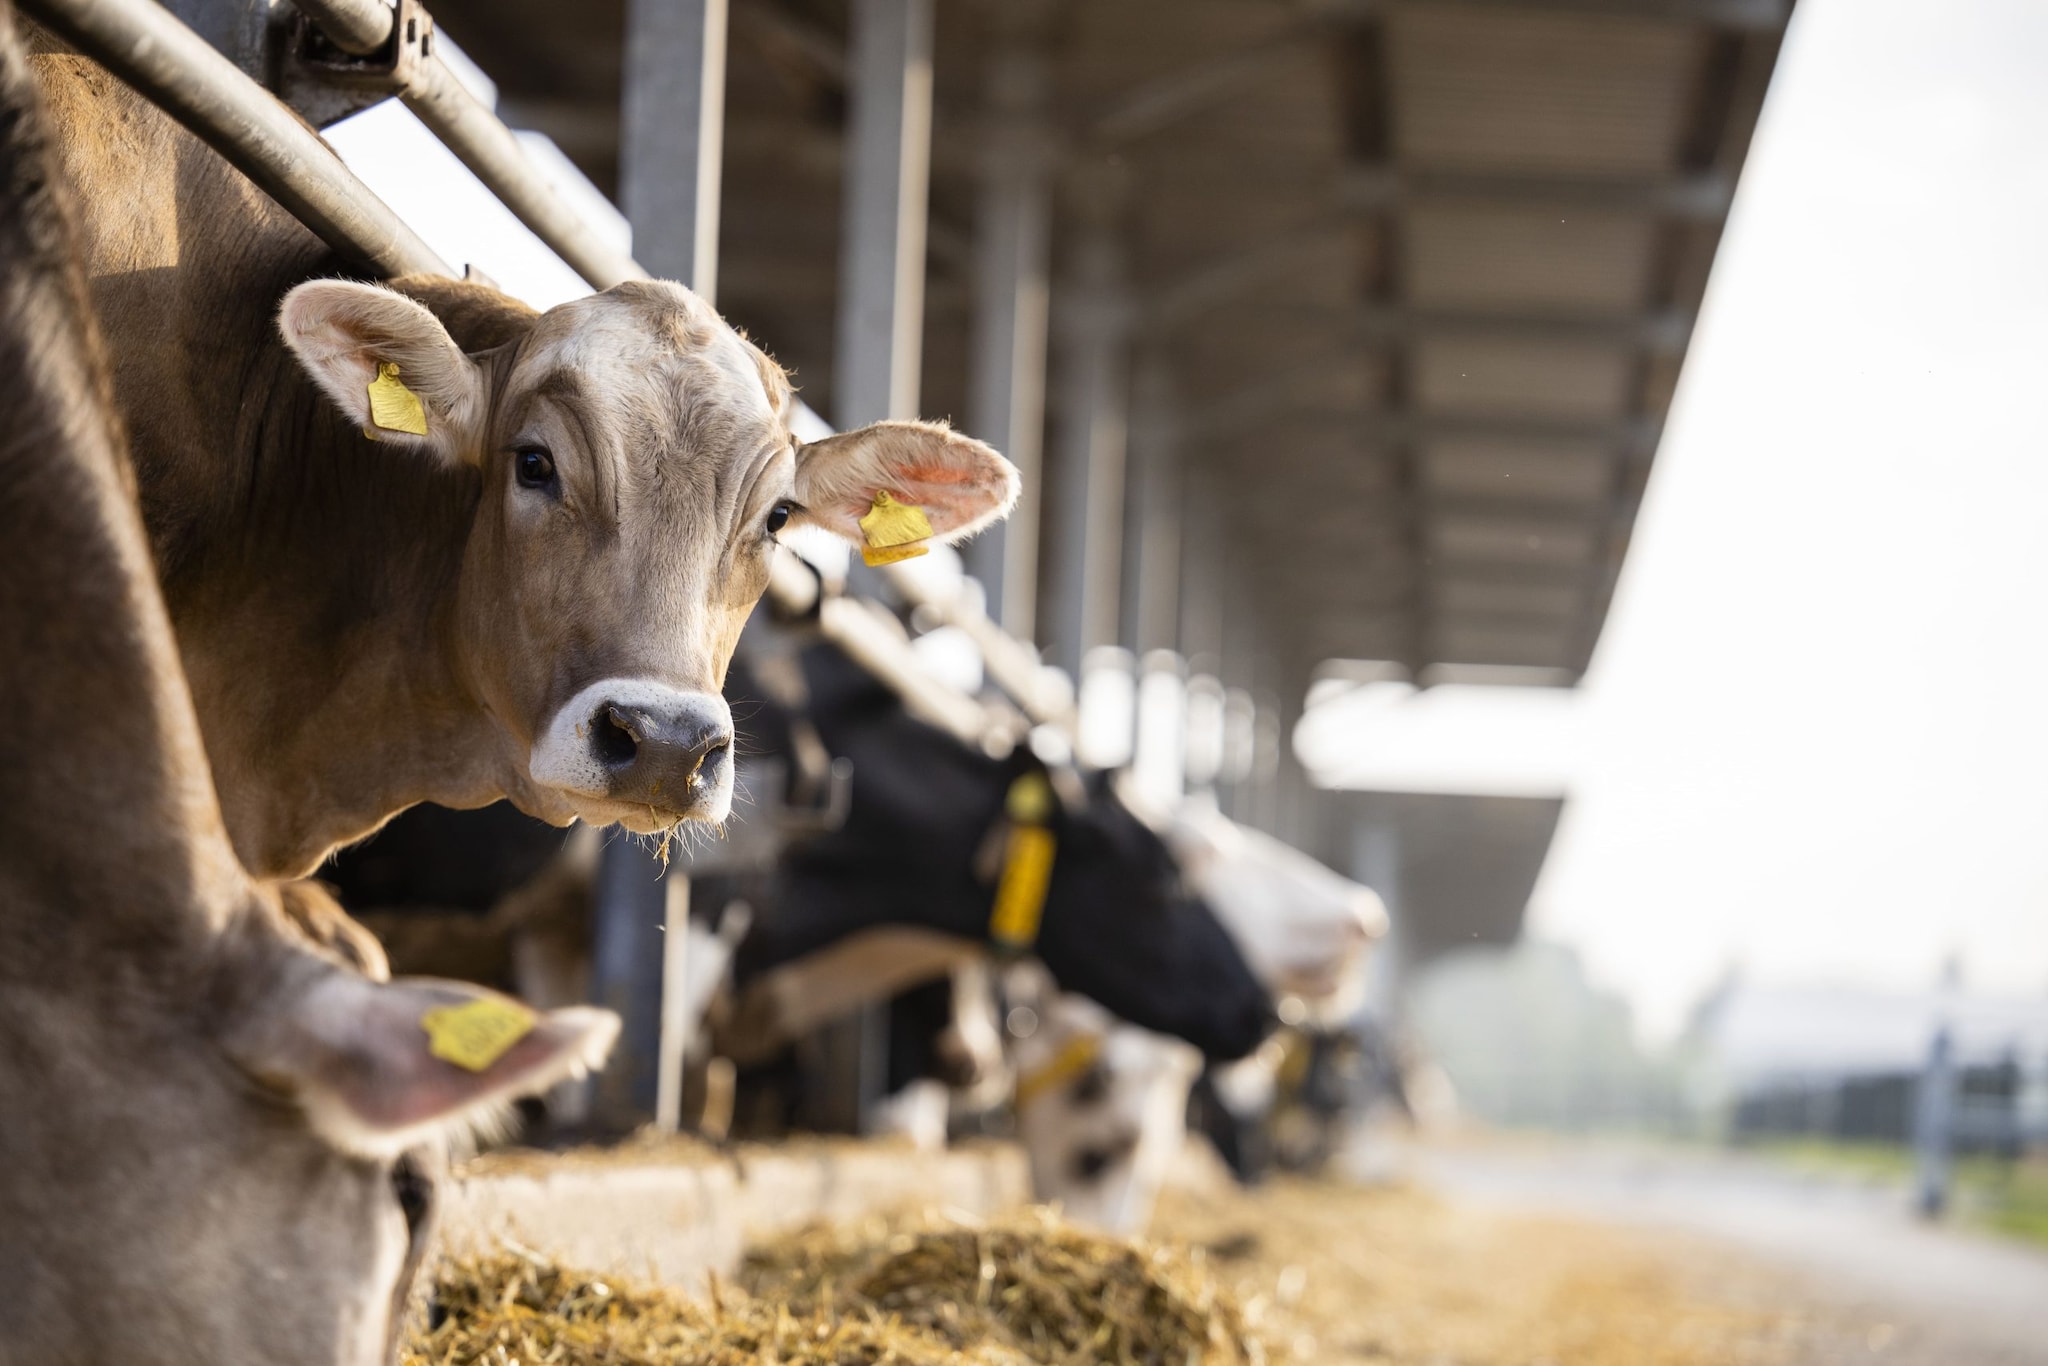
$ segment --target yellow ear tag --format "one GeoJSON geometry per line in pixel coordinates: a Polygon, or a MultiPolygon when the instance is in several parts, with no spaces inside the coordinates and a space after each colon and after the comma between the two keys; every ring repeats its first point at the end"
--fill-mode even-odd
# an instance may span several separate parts
{"type": "Polygon", "coordinates": [[[1027,772],[1014,780],[1006,794],[1005,806],[1006,814],[1015,821],[1033,824],[1046,824],[1052,815],[1055,799],[1050,783],[1041,773],[1027,772]]]}
{"type": "Polygon", "coordinates": [[[400,368],[395,362],[379,362],[377,376],[367,387],[372,421],[377,429],[423,436],[429,435],[423,404],[419,397],[399,379],[400,368]]]}
{"type": "Polygon", "coordinates": [[[1055,796],[1045,776],[1029,771],[1015,779],[1006,793],[1005,814],[1012,823],[1005,841],[1004,859],[989,926],[990,936],[1002,948],[1016,952],[1028,952],[1037,939],[1042,922],[1057,845],[1056,837],[1047,824],[1053,814],[1055,796]]]}
{"type": "Polygon", "coordinates": [[[482,997],[465,1003],[426,1010],[419,1023],[428,1036],[431,1055],[472,1072],[484,1072],[534,1029],[537,1018],[535,1012],[519,1003],[496,997],[482,997]]]}
{"type": "Polygon", "coordinates": [[[864,562],[871,567],[889,564],[921,556],[929,552],[924,543],[934,534],[929,519],[922,507],[896,502],[887,491],[877,491],[870,511],[859,520],[866,542],[862,552],[864,562]]]}

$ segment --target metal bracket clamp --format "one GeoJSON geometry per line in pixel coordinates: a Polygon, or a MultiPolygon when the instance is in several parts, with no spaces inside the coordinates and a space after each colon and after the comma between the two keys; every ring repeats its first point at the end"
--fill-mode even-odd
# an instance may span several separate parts
{"type": "Polygon", "coordinates": [[[366,54],[352,53],[334,41],[314,19],[301,11],[292,20],[281,84],[283,98],[307,119],[322,128],[393,96],[404,94],[420,85],[421,68],[433,53],[434,18],[418,0],[398,0],[390,31],[382,46],[366,54]]]}

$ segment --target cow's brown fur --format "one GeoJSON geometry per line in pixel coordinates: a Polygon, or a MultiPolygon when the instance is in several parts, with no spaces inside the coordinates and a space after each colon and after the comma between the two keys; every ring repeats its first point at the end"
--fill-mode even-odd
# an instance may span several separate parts
{"type": "MultiPolygon", "coordinates": [[[[427,400],[436,450],[402,439],[367,440],[335,407],[361,392],[345,364],[317,385],[307,374],[339,354],[333,334],[284,309],[285,330],[302,329],[297,360],[278,340],[272,314],[293,285],[342,269],[317,240],[196,140],[86,60],[48,53],[38,59],[68,168],[92,204],[85,244],[92,291],[114,354],[117,400],[135,422],[142,504],[234,844],[251,869],[268,876],[304,876],[327,854],[419,800],[470,807],[508,796],[530,813],[562,824],[575,816],[652,831],[679,818],[722,815],[714,801],[607,801],[535,772],[536,741],[585,685],[628,676],[714,699],[740,628],[765,585],[772,546],[763,526],[774,504],[813,485],[817,506],[797,510],[847,537],[878,488],[926,494],[936,532],[949,540],[1008,510],[1016,475],[994,452],[936,427],[895,423],[797,451],[787,431],[791,395],[781,372],[678,285],[635,283],[540,314],[482,285],[424,278],[396,282],[437,317],[482,376],[479,402],[427,400]],[[562,498],[545,514],[513,490],[512,447],[534,430],[548,435],[562,473],[562,498]]],[[[469,364],[448,349],[422,352],[414,383],[430,385],[469,364]]]]}
{"type": "Polygon", "coordinates": [[[389,1360],[425,1231],[411,1230],[393,1187],[395,1150],[523,1089],[542,1088],[603,1048],[615,1025],[591,1011],[547,1015],[501,1059],[475,1075],[430,1058],[418,1022],[423,1008],[479,998],[475,990],[415,981],[376,987],[312,951],[285,929],[277,898],[240,868],[224,827],[141,521],[68,223],[71,213],[5,0],[0,0],[0,373],[7,375],[7,418],[0,430],[0,988],[0,1363],[106,1362],[271,1366],[283,1360],[369,1366],[389,1360]]]}

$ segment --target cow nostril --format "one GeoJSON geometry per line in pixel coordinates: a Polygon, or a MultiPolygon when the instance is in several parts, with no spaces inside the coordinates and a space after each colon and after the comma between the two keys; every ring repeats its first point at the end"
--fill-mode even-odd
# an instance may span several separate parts
{"type": "Polygon", "coordinates": [[[609,767],[621,768],[631,764],[637,755],[640,736],[636,731],[629,716],[615,705],[605,705],[593,721],[593,748],[598,759],[609,767]]]}
{"type": "Polygon", "coordinates": [[[690,773],[694,775],[701,771],[706,761],[725,754],[730,750],[732,743],[731,733],[719,732],[707,737],[691,751],[690,773]]]}

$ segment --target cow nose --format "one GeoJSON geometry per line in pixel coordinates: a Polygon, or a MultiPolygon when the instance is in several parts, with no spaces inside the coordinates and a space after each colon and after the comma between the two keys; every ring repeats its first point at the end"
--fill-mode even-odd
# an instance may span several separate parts
{"type": "Polygon", "coordinates": [[[599,703],[590,727],[594,754],[609,774],[612,797],[619,800],[641,802],[668,810],[680,810],[695,800],[699,790],[715,782],[723,765],[729,761],[733,735],[729,720],[693,707],[606,700],[599,703]]]}

